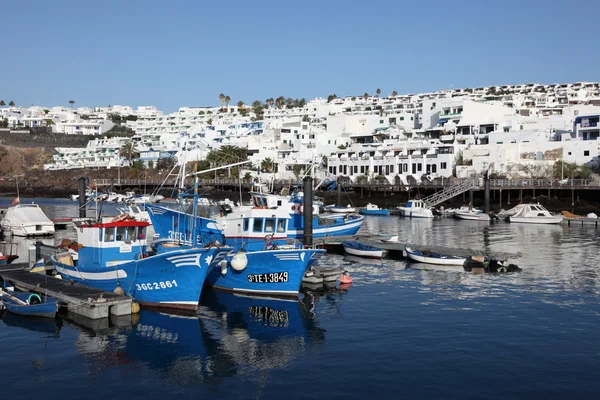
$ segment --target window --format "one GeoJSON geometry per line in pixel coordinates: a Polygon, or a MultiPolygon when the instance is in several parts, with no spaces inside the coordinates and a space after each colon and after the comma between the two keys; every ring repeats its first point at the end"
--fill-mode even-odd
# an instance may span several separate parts
{"type": "Polygon", "coordinates": [[[406,163],[404,164],[403,165],[403,172],[408,172],[408,164],[406,163]]]}
{"type": "Polygon", "coordinates": [[[417,170],[416,171],[417,165],[413,163],[412,166],[412,173],[415,174],[416,174],[417,170]]]}
{"type": "Polygon", "coordinates": [[[589,156],[590,154],[589,150],[585,150],[584,152],[584,156],[589,156]]]}
{"type": "Polygon", "coordinates": [[[115,240],[115,228],[105,228],[105,231],[104,242],[111,242],[115,240]]]}
{"type": "Polygon", "coordinates": [[[277,232],[282,233],[286,231],[286,223],[287,221],[283,219],[278,219],[277,222],[277,232]]]}
{"type": "Polygon", "coordinates": [[[446,162],[442,162],[440,165],[440,169],[447,169],[447,164],[446,162]]]}
{"type": "Polygon", "coordinates": [[[404,116],[402,116],[399,118],[401,122],[402,121],[404,120],[404,116]]]}
{"type": "Polygon", "coordinates": [[[282,206],[282,200],[277,200],[277,205],[278,207],[282,206]]]}
{"type": "Polygon", "coordinates": [[[265,232],[270,233],[274,232],[275,228],[275,219],[265,219],[264,233],[265,232]]]}
{"type": "Polygon", "coordinates": [[[420,164],[417,164],[417,169],[420,173],[422,170],[422,164],[418,163],[420,164]]]}
{"type": "Polygon", "coordinates": [[[142,227],[138,229],[138,240],[142,240],[146,239],[146,228],[144,227],[142,227]]]}
{"type": "Polygon", "coordinates": [[[284,139],[283,142],[285,145],[287,142],[287,140],[284,139]]]}
{"type": "Polygon", "coordinates": [[[133,227],[131,226],[126,228],[126,240],[131,240],[129,241],[136,240],[137,237],[136,232],[136,227],[133,227]]]}
{"type": "Polygon", "coordinates": [[[433,164],[432,163],[431,169],[431,173],[435,173],[433,174],[437,173],[437,165],[433,164]]]}
{"type": "Polygon", "coordinates": [[[298,132],[298,130],[294,130],[293,133],[297,134],[298,132]]]}
{"type": "Polygon", "coordinates": [[[255,218],[254,220],[253,227],[253,231],[256,232],[262,232],[263,223],[263,219],[261,218],[255,218]]]}
{"type": "Polygon", "coordinates": [[[365,172],[365,166],[361,166],[360,168],[361,174],[364,174],[365,172]]]}
{"type": "Polygon", "coordinates": [[[571,155],[571,152],[568,152],[568,155],[571,155]]]}
{"type": "Polygon", "coordinates": [[[384,123],[384,120],[380,120],[379,123],[382,124],[384,123]]]}
{"type": "Polygon", "coordinates": [[[117,241],[121,241],[125,240],[126,231],[126,227],[117,227],[116,230],[116,239],[117,241]]]}
{"type": "Polygon", "coordinates": [[[243,231],[248,231],[249,227],[249,218],[244,218],[243,221],[243,231]]]}
{"type": "Polygon", "coordinates": [[[358,173],[358,166],[355,165],[354,168],[354,173],[358,173]]]}

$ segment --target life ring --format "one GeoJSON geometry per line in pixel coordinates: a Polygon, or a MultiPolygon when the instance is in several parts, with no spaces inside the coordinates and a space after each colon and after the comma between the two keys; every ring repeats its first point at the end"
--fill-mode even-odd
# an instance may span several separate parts
{"type": "Polygon", "coordinates": [[[42,302],[42,301],[41,297],[37,294],[33,293],[28,296],[26,303],[29,305],[41,304],[42,302]]]}

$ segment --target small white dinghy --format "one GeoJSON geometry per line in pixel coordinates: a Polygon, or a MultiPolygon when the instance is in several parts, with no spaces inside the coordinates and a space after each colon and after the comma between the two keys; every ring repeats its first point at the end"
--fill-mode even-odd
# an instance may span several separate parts
{"type": "Polygon", "coordinates": [[[481,221],[490,221],[490,217],[488,214],[480,212],[480,211],[474,209],[472,210],[456,210],[454,213],[455,218],[460,219],[466,220],[481,221]]]}
{"type": "Polygon", "coordinates": [[[405,247],[405,256],[410,259],[417,262],[424,263],[440,265],[444,265],[461,266],[466,262],[466,257],[442,255],[428,251],[423,251],[412,249],[408,247],[405,247]]]}
{"type": "Polygon", "coordinates": [[[328,210],[333,213],[354,213],[356,212],[356,208],[349,205],[345,207],[333,206],[331,206],[327,207],[328,210]]]}

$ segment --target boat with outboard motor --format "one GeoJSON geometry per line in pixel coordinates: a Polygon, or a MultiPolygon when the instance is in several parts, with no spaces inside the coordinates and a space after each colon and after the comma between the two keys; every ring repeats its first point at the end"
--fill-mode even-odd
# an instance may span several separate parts
{"type": "Polygon", "coordinates": [[[419,250],[413,249],[409,247],[405,247],[404,254],[405,252],[405,256],[411,260],[422,263],[441,265],[461,266],[466,262],[466,257],[446,255],[436,253],[426,250],[419,250]]]}
{"type": "Polygon", "coordinates": [[[385,216],[389,215],[389,210],[380,208],[376,205],[369,203],[363,208],[359,208],[359,213],[365,215],[381,215],[385,216]]]}

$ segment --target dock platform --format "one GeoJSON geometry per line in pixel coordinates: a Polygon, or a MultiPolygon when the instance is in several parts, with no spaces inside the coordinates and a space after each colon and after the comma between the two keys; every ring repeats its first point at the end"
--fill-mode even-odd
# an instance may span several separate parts
{"type": "Polygon", "coordinates": [[[577,224],[586,225],[590,224],[595,225],[596,229],[598,226],[599,221],[600,223],[600,218],[588,218],[584,217],[580,218],[573,218],[565,217],[562,222],[562,223],[566,223],[569,227],[573,224],[577,224]]]}
{"type": "Polygon", "coordinates": [[[39,273],[32,273],[27,270],[29,264],[8,264],[0,266],[0,277],[11,284],[19,290],[35,292],[39,294],[46,295],[56,298],[60,306],[66,306],[69,312],[93,319],[107,318],[111,315],[116,316],[130,315],[132,311],[132,298],[100,290],[39,273]]]}

